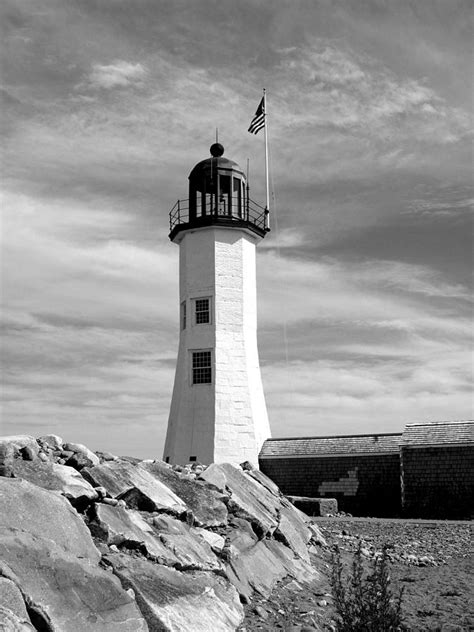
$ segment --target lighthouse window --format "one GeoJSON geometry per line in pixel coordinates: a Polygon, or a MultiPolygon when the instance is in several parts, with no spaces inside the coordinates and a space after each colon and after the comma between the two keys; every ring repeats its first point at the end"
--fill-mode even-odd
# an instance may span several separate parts
{"type": "Polygon", "coordinates": [[[211,383],[212,379],[211,358],[211,351],[197,351],[192,353],[192,370],[193,384],[200,384],[211,383]]]}
{"type": "Polygon", "coordinates": [[[186,329],[186,303],[184,300],[181,304],[181,328],[182,330],[186,329]]]}
{"type": "Polygon", "coordinates": [[[196,324],[206,324],[210,323],[210,302],[209,298],[204,298],[200,299],[195,299],[195,320],[196,324]]]}

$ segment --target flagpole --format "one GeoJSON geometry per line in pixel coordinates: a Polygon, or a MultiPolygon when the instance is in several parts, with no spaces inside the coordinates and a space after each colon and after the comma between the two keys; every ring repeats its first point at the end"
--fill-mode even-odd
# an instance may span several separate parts
{"type": "Polygon", "coordinates": [[[263,91],[264,105],[264,132],[265,154],[265,167],[266,189],[266,196],[265,219],[265,227],[268,231],[270,229],[269,222],[269,180],[268,157],[268,144],[267,121],[267,116],[266,91],[264,87],[263,91]]]}

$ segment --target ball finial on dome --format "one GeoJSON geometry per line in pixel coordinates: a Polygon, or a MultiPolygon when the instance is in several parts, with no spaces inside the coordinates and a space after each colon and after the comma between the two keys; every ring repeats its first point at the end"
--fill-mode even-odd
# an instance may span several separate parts
{"type": "Polygon", "coordinates": [[[222,144],[215,142],[210,148],[210,152],[213,157],[219,157],[223,155],[224,153],[224,148],[222,144]]]}

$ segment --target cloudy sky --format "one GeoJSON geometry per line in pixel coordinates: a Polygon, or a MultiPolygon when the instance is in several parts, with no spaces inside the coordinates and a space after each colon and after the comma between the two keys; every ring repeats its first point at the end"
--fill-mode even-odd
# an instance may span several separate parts
{"type": "Polygon", "coordinates": [[[168,240],[168,212],[178,197],[187,198],[187,177],[194,164],[207,156],[217,128],[227,156],[245,166],[250,158],[251,197],[264,202],[263,138],[246,133],[264,86],[268,91],[274,229],[258,247],[259,344],[264,388],[274,437],[400,431],[407,421],[472,418],[470,350],[472,295],[470,288],[472,209],[470,1],[391,0],[347,2],[320,0],[7,0],[2,3],[2,159],[3,215],[2,294],[4,309],[2,434],[52,432],[98,449],[145,457],[161,457],[171,395],[178,338],[178,248],[168,240]]]}

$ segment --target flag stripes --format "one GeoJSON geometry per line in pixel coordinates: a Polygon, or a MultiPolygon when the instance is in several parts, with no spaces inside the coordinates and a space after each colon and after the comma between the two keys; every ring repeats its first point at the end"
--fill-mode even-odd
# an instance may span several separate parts
{"type": "Polygon", "coordinates": [[[255,114],[247,131],[256,135],[265,125],[265,97],[262,97],[255,114]]]}

